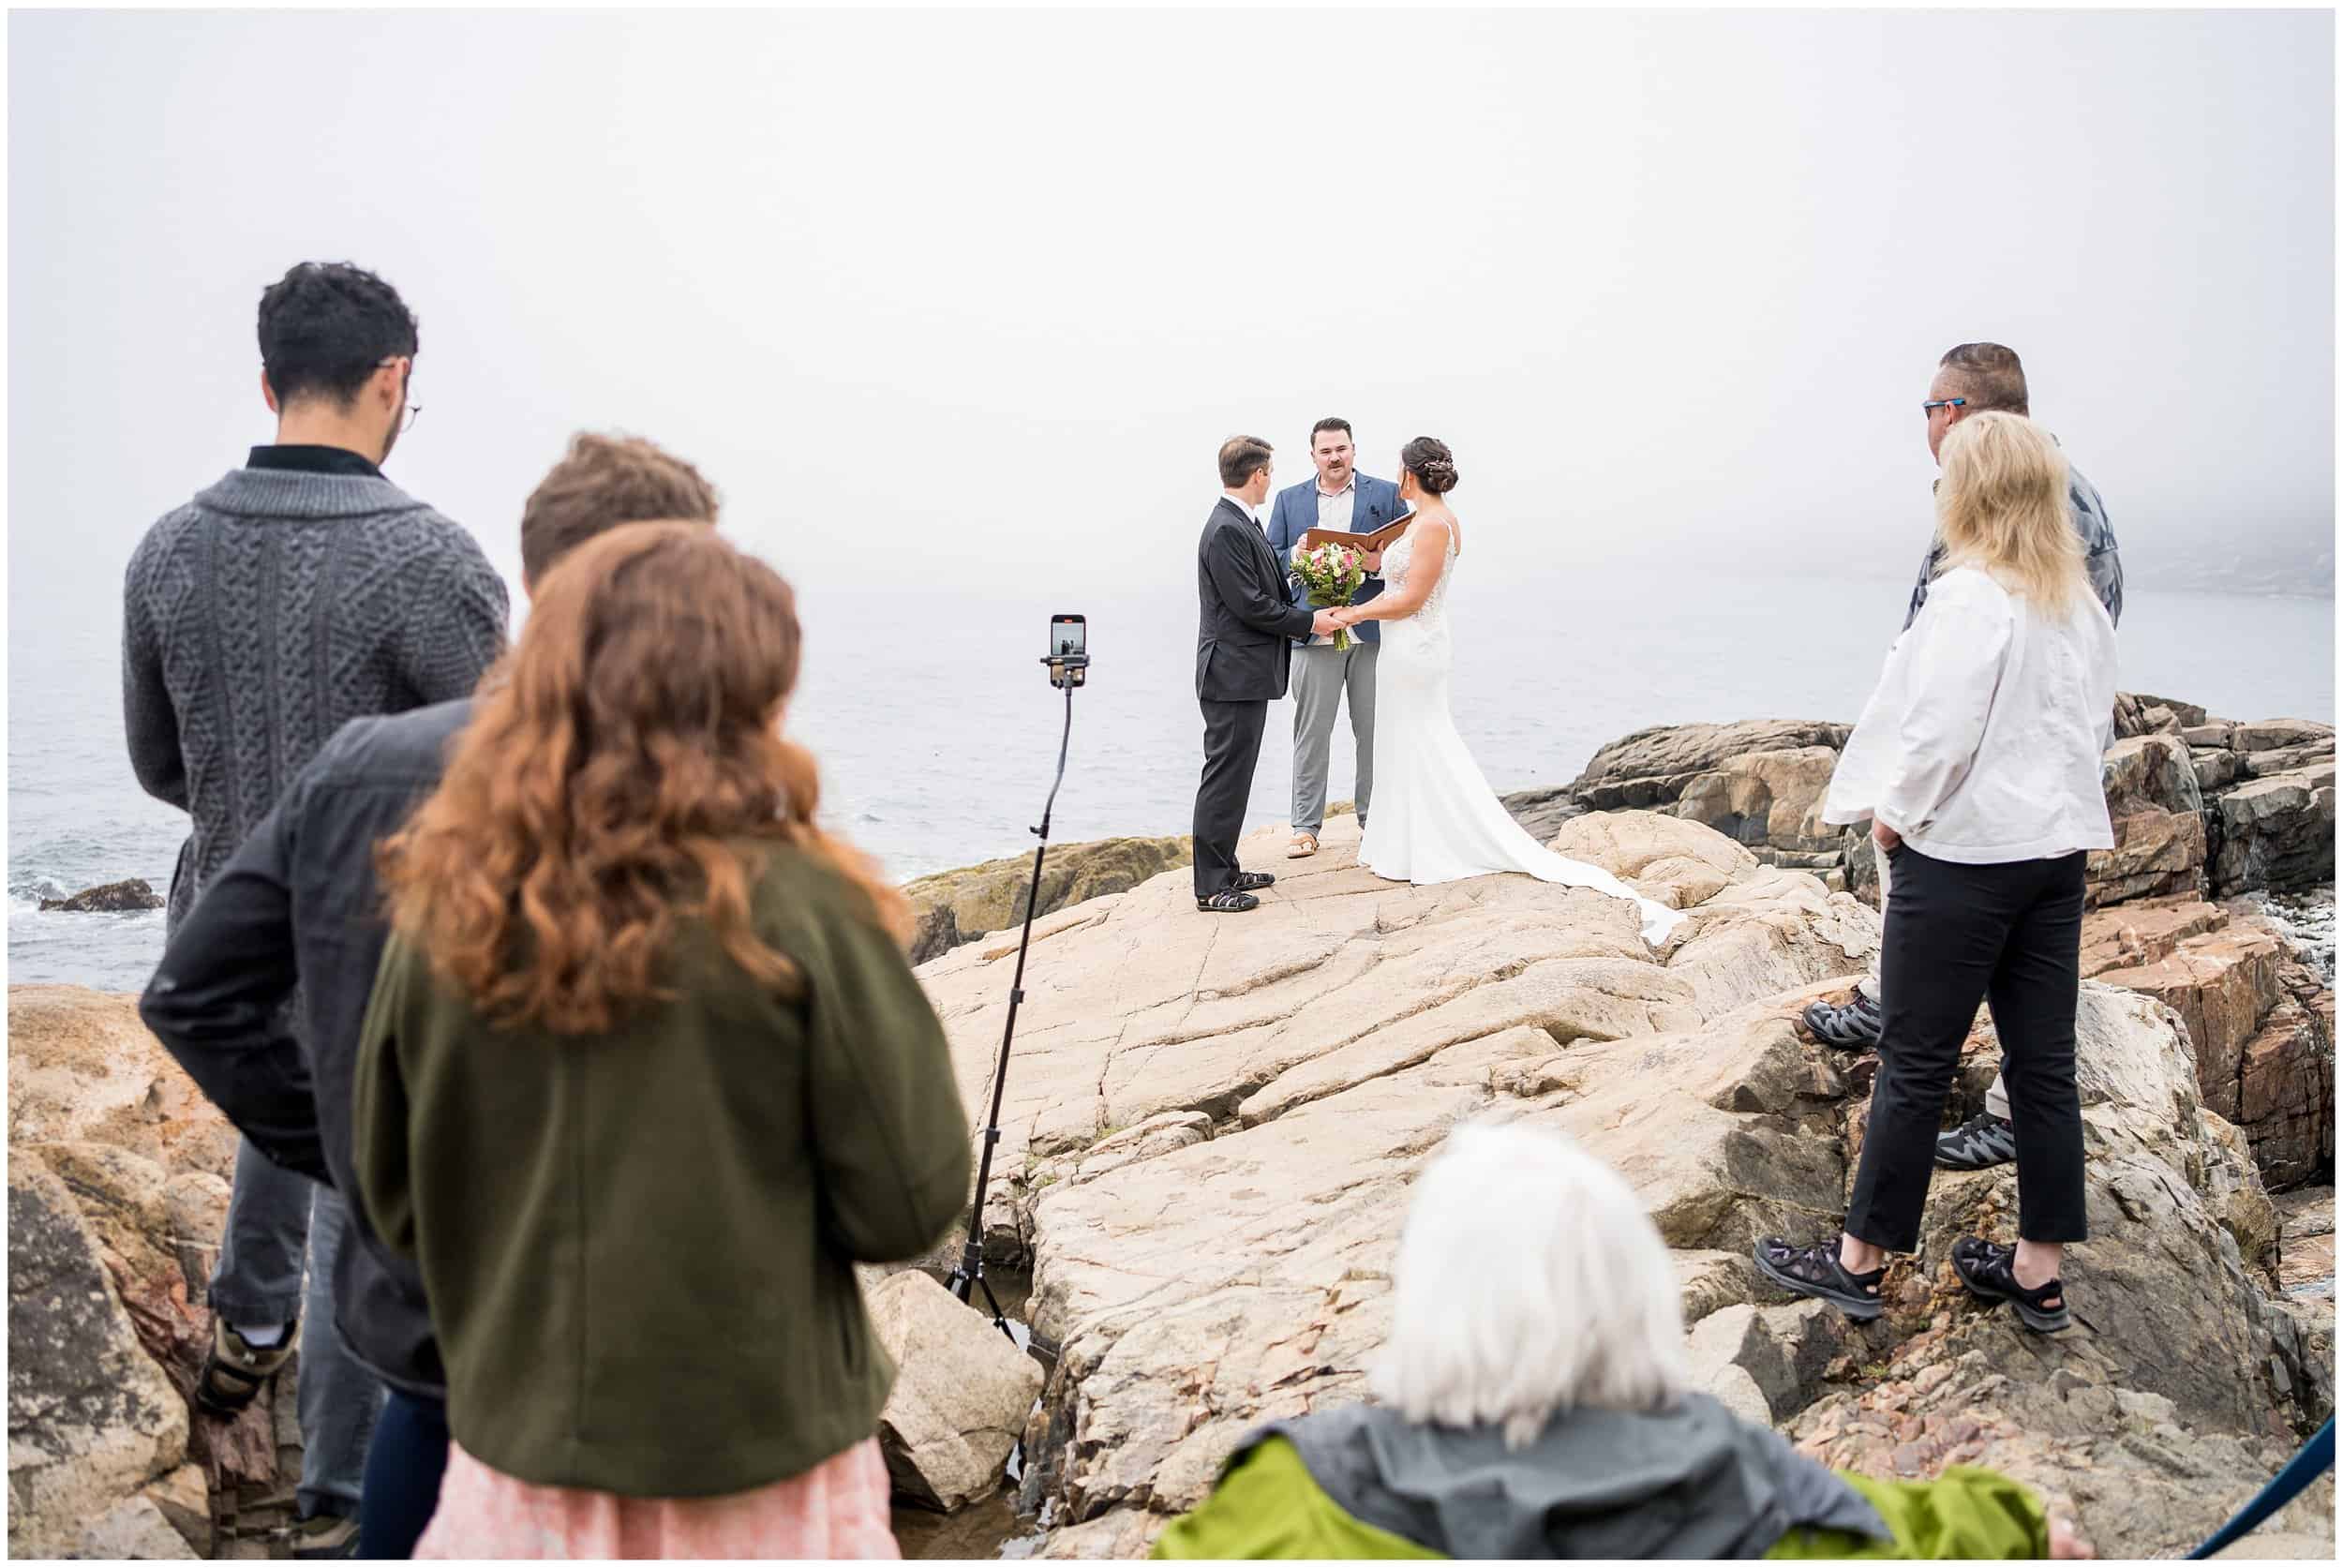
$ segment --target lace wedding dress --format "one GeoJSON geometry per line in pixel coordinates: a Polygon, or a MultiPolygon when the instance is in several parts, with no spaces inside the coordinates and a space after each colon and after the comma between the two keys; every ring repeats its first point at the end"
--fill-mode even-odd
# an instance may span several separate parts
{"type": "MultiPolygon", "coordinates": [[[[1500,873],[1522,873],[1549,883],[1589,888],[1638,904],[1646,941],[1658,946],[1684,917],[1640,895],[1605,871],[1552,854],[1517,825],[1497,799],[1455,727],[1451,712],[1452,640],[1447,603],[1458,559],[1452,530],[1446,566],[1428,598],[1412,616],[1382,622],[1373,757],[1376,782],[1373,810],[1358,859],[1380,878],[1428,885],[1500,873]]],[[[1404,590],[1421,527],[1386,550],[1381,565],[1388,591],[1404,590]]]]}

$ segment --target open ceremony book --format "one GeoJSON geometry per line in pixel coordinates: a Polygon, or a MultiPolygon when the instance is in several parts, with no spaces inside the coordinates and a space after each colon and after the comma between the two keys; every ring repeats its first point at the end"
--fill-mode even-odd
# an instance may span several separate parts
{"type": "Polygon", "coordinates": [[[1370,532],[1359,533],[1324,529],[1308,529],[1302,534],[1299,544],[1303,549],[1313,549],[1327,544],[1335,544],[1371,554],[1378,554],[1398,541],[1404,535],[1413,517],[1412,511],[1370,532]]]}

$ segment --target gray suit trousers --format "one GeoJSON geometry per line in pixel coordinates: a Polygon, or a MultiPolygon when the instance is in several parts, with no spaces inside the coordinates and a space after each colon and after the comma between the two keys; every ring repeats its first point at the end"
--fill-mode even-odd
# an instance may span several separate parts
{"type": "Polygon", "coordinates": [[[1337,651],[1329,641],[1291,650],[1291,687],[1294,708],[1291,824],[1295,831],[1317,834],[1322,828],[1327,801],[1330,745],[1338,709],[1347,693],[1356,756],[1355,809],[1363,825],[1367,815],[1372,793],[1377,644],[1354,640],[1350,650],[1337,651]]]}

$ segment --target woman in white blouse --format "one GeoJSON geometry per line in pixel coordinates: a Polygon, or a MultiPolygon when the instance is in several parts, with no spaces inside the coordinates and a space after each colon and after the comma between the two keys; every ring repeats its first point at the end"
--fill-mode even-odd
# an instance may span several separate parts
{"type": "Polygon", "coordinates": [[[1964,1235],[1952,1247],[1956,1273],[1978,1298],[2013,1304],[2029,1328],[2052,1334],[2071,1321],[2059,1277],[2064,1244],[2085,1239],[2082,1137],[2074,1057],[2085,852],[2114,844],[2100,780],[2116,691],[2113,624],[2089,588],[2067,499],[2067,465],[2054,441],[2028,418],[1995,411],[1958,423],[1943,442],[1937,520],[1948,559],[1919,617],[1895,646],[1831,782],[1826,821],[1872,821],[1892,884],[1882,949],[1883,1035],[1868,1127],[1842,1236],[1816,1247],[1761,1240],[1755,1262],[1780,1286],[1830,1302],[1858,1319],[1877,1318],[1886,1254],[1916,1250],[1944,1102],[1979,1002],[1989,1003],[2002,1047],[2017,1150],[2019,1214],[2015,1247],[1964,1235]]]}

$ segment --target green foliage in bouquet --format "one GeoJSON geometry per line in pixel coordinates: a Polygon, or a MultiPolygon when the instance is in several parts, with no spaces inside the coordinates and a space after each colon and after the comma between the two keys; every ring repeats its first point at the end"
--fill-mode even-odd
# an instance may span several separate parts
{"type": "MultiPolygon", "coordinates": [[[[1342,545],[1323,544],[1311,550],[1296,546],[1293,558],[1296,571],[1313,608],[1336,608],[1348,605],[1367,576],[1364,554],[1342,545]]],[[[1347,650],[1352,644],[1348,629],[1337,629],[1332,645],[1338,650],[1347,650]]]]}

